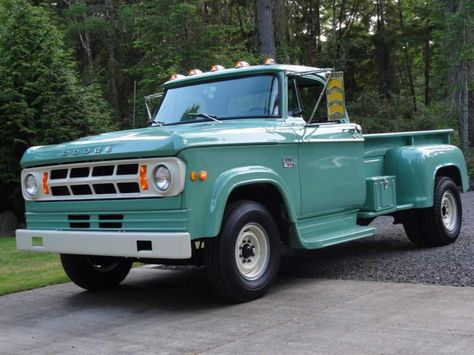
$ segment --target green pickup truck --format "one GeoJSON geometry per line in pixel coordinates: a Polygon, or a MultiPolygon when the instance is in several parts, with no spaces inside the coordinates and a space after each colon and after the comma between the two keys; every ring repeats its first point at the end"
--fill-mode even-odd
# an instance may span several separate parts
{"type": "Polygon", "coordinates": [[[460,193],[468,190],[468,178],[463,153],[450,143],[451,130],[378,134],[363,134],[360,126],[350,122],[345,105],[342,74],[328,69],[276,64],[248,66],[241,63],[235,68],[227,69],[217,66],[205,73],[195,70],[185,77],[177,75],[162,85],[163,93],[148,96],[150,127],[102,134],[62,144],[32,147],[22,157],[22,190],[26,205],[26,229],[16,230],[17,249],[60,253],[65,272],[78,286],[91,290],[115,287],[127,276],[133,262],[204,265],[212,286],[221,296],[234,301],[246,301],[263,296],[277,276],[282,245],[293,248],[316,249],[375,235],[377,229],[369,224],[378,216],[389,215],[404,226],[408,238],[419,246],[439,246],[452,243],[458,238],[463,220],[460,193]],[[154,98],[160,100],[154,110],[151,104],[154,98]]]}

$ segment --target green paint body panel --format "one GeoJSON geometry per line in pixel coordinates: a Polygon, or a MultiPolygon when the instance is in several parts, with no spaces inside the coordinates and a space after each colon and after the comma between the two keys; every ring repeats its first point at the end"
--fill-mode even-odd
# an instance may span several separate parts
{"type": "MultiPolygon", "coordinates": [[[[26,220],[28,229],[70,230],[70,216],[87,215],[89,225],[85,229],[111,231],[115,222],[121,221],[120,231],[189,232],[192,239],[218,236],[229,196],[236,189],[247,185],[270,184],[279,192],[290,223],[290,243],[293,247],[310,249],[319,248],[376,234],[375,228],[358,226],[356,218],[368,218],[410,208],[432,207],[435,178],[440,171],[455,171],[462,191],[468,191],[468,180],[464,158],[461,151],[450,143],[451,130],[362,135],[356,124],[351,124],[348,120],[308,126],[301,118],[287,117],[287,73],[304,72],[308,67],[269,65],[209,73],[165,83],[164,89],[211,80],[266,73],[276,73],[280,79],[282,117],[273,119],[240,119],[156,127],[108,133],[61,144],[29,148],[21,162],[24,168],[88,161],[177,156],[185,163],[187,174],[184,189],[178,196],[160,198],[39,202],[26,201],[26,220]],[[209,177],[204,181],[191,181],[189,172],[206,170],[209,177]],[[100,227],[105,214],[111,216],[107,228],[100,227]]],[[[314,80],[322,81],[322,75],[314,80]]]]}

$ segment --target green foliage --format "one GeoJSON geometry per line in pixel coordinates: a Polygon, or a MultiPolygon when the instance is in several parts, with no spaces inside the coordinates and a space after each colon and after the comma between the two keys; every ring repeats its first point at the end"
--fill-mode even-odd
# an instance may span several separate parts
{"type": "Polygon", "coordinates": [[[84,135],[108,129],[110,125],[110,118],[106,104],[100,97],[97,87],[82,88],[77,81],[70,55],[63,48],[62,36],[52,23],[48,13],[42,8],[33,6],[24,1],[10,1],[0,4],[0,77],[0,140],[3,144],[0,148],[0,192],[2,209],[21,210],[19,179],[19,161],[25,150],[31,146],[57,143],[84,135]]]}
{"type": "MultiPolygon", "coordinates": [[[[452,128],[456,126],[456,121],[449,114],[449,108],[447,104],[442,102],[431,105],[427,107],[420,105],[415,115],[413,114],[410,99],[403,95],[397,95],[393,94],[389,99],[375,91],[365,91],[347,105],[351,121],[359,123],[363,128],[365,133],[373,133],[405,131],[426,130],[441,129],[452,128]]],[[[455,138],[457,138],[457,132],[455,132],[455,138]]]]}
{"type": "Polygon", "coordinates": [[[22,291],[55,284],[68,282],[68,279],[63,270],[57,254],[47,253],[24,252],[16,249],[14,237],[4,237],[0,236],[0,296],[10,293],[22,291]]]}

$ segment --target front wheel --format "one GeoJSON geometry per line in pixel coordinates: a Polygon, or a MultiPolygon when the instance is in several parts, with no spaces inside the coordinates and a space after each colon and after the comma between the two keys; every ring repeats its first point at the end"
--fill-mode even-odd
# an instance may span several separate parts
{"type": "Polygon", "coordinates": [[[404,226],[406,232],[409,239],[416,244],[423,246],[441,246],[450,244],[456,241],[460,233],[462,222],[462,207],[461,200],[458,188],[452,179],[447,177],[437,178],[434,194],[433,206],[425,209],[415,210],[405,219],[404,226]]]}
{"type": "Polygon", "coordinates": [[[278,229],[271,215],[263,205],[252,201],[239,201],[231,206],[225,214],[222,227],[219,236],[208,240],[204,250],[205,264],[209,279],[214,289],[223,297],[232,301],[243,302],[259,298],[266,293],[275,279],[278,272],[280,261],[280,237],[278,229]]]}
{"type": "Polygon", "coordinates": [[[111,288],[116,286],[122,282],[128,274],[133,263],[129,259],[116,257],[61,254],[61,260],[64,270],[71,280],[77,285],[83,288],[91,291],[111,288]]]}

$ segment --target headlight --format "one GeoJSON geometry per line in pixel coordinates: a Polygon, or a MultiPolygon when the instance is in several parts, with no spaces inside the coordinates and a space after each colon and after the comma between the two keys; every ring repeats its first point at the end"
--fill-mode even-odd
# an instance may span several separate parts
{"type": "Polygon", "coordinates": [[[37,182],[35,178],[32,174],[28,174],[25,179],[24,186],[26,192],[29,196],[33,197],[36,195],[38,191],[37,182]]]}
{"type": "Polygon", "coordinates": [[[160,165],[155,169],[154,176],[154,182],[156,186],[159,190],[164,192],[165,191],[171,186],[171,173],[169,169],[164,165],[160,165]]]}

